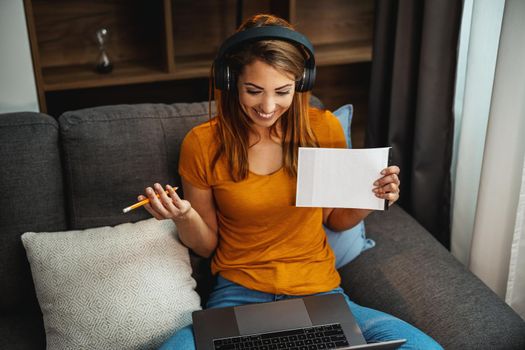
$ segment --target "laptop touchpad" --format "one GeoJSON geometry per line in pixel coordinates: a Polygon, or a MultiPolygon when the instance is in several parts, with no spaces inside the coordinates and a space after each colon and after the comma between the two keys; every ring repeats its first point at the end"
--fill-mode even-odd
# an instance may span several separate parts
{"type": "Polygon", "coordinates": [[[279,331],[288,329],[312,326],[312,324],[305,305],[302,299],[292,299],[275,302],[238,306],[234,307],[234,310],[240,334],[243,335],[265,332],[279,331]]]}

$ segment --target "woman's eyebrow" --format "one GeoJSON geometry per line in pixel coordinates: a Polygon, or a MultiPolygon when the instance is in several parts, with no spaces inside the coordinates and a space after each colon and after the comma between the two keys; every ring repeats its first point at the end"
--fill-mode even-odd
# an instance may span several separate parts
{"type": "MultiPolygon", "coordinates": [[[[264,90],[265,89],[253,83],[244,83],[244,85],[248,85],[256,88],[262,90],[264,90]]],[[[290,83],[288,84],[286,84],[280,87],[275,88],[275,90],[279,90],[285,88],[290,87],[293,85],[290,83]]]]}

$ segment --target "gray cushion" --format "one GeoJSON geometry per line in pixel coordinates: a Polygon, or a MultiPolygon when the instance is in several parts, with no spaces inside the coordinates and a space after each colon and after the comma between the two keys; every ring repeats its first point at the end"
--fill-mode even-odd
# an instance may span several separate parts
{"type": "Polygon", "coordinates": [[[37,317],[40,323],[39,313],[29,268],[20,238],[23,232],[31,230],[58,230],[66,228],[62,180],[62,173],[58,143],[58,127],[56,121],[49,116],[37,113],[14,113],[0,115],[0,158],[2,162],[0,170],[0,314],[19,313],[25,312],[37,317]]]}
{"type": "Polygon", "coordinates": [[[525,322],[508,306],[476,277],[466,269],[418,223],[398,206],[394,205],[388,212],[374,212],[366,221],[367,235],[376,241],[376,247],[361,254],[356,260],[340,269],[343,280],[343,287],[352,299],[359,304],[387,312],[401,318],[426,332],[447,349],[525,349],[525,322]]]}
{"type": "Polygon", "coordinates": [[[141,220],[151,216],[143,209],[135,210],[127,214],[122,214],[122,209],[136,202],[137,195],[142,194],[145,187],[152,185],[156,182],[178,186],[180,182],[177,170],[179,147],[186,133],[194,126],[208,119],[208,103],[194,103],[173,105],[155,104],[122,105],[99,107],[67,112],[59,118],[63,149],[71,229],[78,229],[119,224],[124,222],[141,220]]]}

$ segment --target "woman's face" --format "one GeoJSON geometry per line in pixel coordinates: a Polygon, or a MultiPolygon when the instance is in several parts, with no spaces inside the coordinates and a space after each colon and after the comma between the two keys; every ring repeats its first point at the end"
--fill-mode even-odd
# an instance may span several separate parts
{"type": "Polygon", "coordinates": [[[292,75],[277,70],[271,66],[259,60],[256,60],[252,63],[245,66],[243,71],[238,80],[239,101],[242,109],[253,123],[256,130],[263,131],[277,122],[281,116],[285,113],[292,103],[295,90],[295,81],[292,75]]]}

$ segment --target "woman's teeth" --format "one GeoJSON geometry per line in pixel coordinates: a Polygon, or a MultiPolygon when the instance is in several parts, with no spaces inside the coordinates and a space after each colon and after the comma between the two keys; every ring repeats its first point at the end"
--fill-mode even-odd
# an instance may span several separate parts
{"type": "Polygon", "coordinates": [[[257,111],[256,112],[260,117],[265,118],[271,118],[273,116],[274,112],[270,113],[264,113],[257,111]]]}

